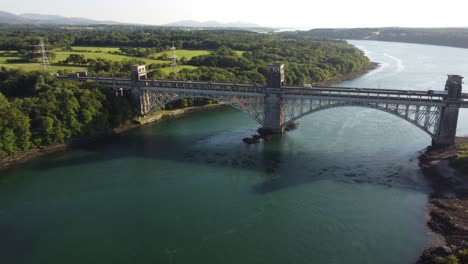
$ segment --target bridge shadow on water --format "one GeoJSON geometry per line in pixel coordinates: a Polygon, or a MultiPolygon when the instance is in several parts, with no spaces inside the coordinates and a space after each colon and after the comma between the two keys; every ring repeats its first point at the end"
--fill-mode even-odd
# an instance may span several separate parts
{"type": "MultiPolygon", "coordinates": [[[[102,141],[97,144],[77,148],[77,152],[59,153],[31,164],[32,168],[44,171],[69,167],[77,167],[108,162],[112,162],[110,166],[139,166],[132,163],[129,159],[134,159],[150,161],[167,161],[180,163],[180,166],[202,166],[215,169],[219,168],[222,174],[223,168],[243,170],[253,172],[260,177],[260,181],[252,186],[251,191],[257,194],[265,194],[325,179],[361,184],[361,183],[376,184],[390,187],[396,185],[417,189],[421,188],[418,180],[402,178],[406,165],[395,164],[390,162],[386,164],[367,164],[368,160],[362,159],[357,162],[347,161],[348,156],[338,153],[324,153],[319,150],[299,151],[285,143],[285,137],[276,137],[271,141],[253,145],[246,145],[240,139],[249,132],[243,131],[230,135],[227,141],[224,134],[220,136],[224,138],[218,142],[212,139],[221,135],[215,134],[210,135],[188,136],[146,133],[137,131],[126,134],[114,136],[102,141]]],[[[143,164],[150,167],[149,162],[143,164]]],[[[415,163],[407,160],[408,164],[415,163]]]]}

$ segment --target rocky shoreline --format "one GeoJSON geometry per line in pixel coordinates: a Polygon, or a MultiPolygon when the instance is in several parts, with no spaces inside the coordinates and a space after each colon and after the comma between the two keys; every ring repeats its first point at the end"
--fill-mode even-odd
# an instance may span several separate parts
{"type": "MultiPolygon", "coordinates": [[[[432,245],[426,248],[418,260],[416,264],[443,263],[468,263],[468,175],[464,175],[451,166],[451,161],[457,157],[457,147],[453,146],[445,149],[438,149],[428,148],[419,158],[422,171],[424,175],[428,180],[433,190],[430,199],[428,207],[430,219],[427,224],[431,231],[440,236],[432,245]]],[[[463,144],[468,143],[468,138],[458,138],[456,143],[463,144]]]]}

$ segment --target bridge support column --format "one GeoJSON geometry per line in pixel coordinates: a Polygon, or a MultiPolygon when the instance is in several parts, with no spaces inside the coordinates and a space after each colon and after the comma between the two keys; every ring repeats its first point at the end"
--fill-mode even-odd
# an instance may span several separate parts
{"type": "Polygon", "coordinates": [[[463,77],[458,75],[448,75],[448,77],[445,88],[447,95],[445,99],[445,105],[441,108],[438,125],[436,136],[433,140],[432,143],[433,146],[446,146],[453,145],[455,140],[460,104],[460,100],[462,89],[462,81],[463,77]]]}
{"type": "Polygon", "coordinates": [[[131,90],[132,95],[135,106],[140,115],[145,115],[149,113],[149,94],[141,89],[141,84],[138,82],[147,78],[146,70],[145,65],[131,65],[131,81],[133,82],[133,86],[131,90]]]}
{"type": "Polygon", "coordinates": [[[140,88],[138,87],[132,87],[131,92],[132,97],[133,101],[133,104],[135,108],[140,115],[144,115],[144,113],[142,108],[144,101],[143,103],[142,96],[142,92],[140,88]]]}
{"type": "Polygon", "coordinates": [[[264,124],[263,128],[266,133],[280,134],[284,132],[284,126],[283,128],[284,118],[284,111],[281,93],[281,89],[266,88],[264,92],[265,93],[264,104],[264,124]]]}
{"type": "Polygon", "coordinates": [[[281,134],[285,131],[283,126],[285,119],[283,101],[282,95],[281,86],[284,82],[284,64],[269,64],[269,74],[268,79],[267,86],[264,90],[264,124],[263,129],[265,133],[281,134]]]}

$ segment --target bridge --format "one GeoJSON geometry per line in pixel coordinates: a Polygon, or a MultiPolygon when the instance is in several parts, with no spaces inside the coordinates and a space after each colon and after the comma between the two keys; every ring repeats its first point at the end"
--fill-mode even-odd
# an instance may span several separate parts
{"type": "Polygon", "coordinates": [[[341,87],[328,87],[324,86],[310,87],[284,86],[284,66],[280,64],[270,64],[267,85],[210,82],[201,82],[147,79],[145,65],[132,65],[131,79],[91,77],[81,73],[58,77],[81,81],[91,81],[99,83],[101,87],[111,89],[121,94],[125,91],[131,93],[135,101],[135,105],[143,116],[160,109],[170,102],[186,98],[209,98],[236,108],[248,114],[258,122],[268,133],[283,133],[286,126],[290,123],[302,117],[315,112],[335,107],[352,106],[365,107],[380,110],[399,117],[418,127],[431,136],[433,146],[440,146],[453,145],[455,138],[458,118],[459,108],[468,108],[468,94],[462,93],[462,76],[449,74],[443,91],[430,91],[391,89],[376,89],[341,87]]]}

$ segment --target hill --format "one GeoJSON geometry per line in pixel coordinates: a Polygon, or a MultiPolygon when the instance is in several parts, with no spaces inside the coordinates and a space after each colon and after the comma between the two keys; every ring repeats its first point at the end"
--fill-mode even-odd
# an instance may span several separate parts
{"type": "Polygon", "coordinates": [[[171,23],[162,26],[175,27],[185,27],[206,28],[216,27],[231,28],[259,28],[262,27],[256,24],[243,22],[235,22],[223,23],[215,21],[207,21],[203,22],[191,20],[182,20],[184,21],[179,21],[171,23]]]}
{"type": "Polygon", "coordinates": [[[113,21],[101,21],[84,18],[72,17],[67,17],[56,15],[36,14],[30,13],[18,15],[4,11],[0,11],[0,23],[7,24],[31,24],[38,25],[36,24],[57,25],[105,25],[103,24],[109,25],[124,24],[126,23],[122,23],[113,21]]]}

